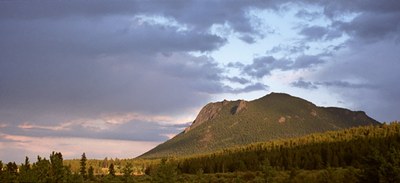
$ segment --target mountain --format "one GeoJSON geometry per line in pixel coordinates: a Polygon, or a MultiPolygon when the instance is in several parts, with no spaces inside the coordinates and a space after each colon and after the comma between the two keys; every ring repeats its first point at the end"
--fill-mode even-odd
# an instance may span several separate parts
{"type": "Polygon", "coordinates": [[[194,121],[191,126],[187,128],[180,134],[149,151],[140,156],[140,158],[155,158],[169,156],[185,156],[206,153],[229,147],[257,142],[301,136],[312,133],[341,129],[365,125],[375,125],[380,123],[366,115],[363,111],[351,111],[347,109],[332,107],[319,107],[312,103],[303,99],[282,93],[271,93],[263,97],[252,101],[239,100],[235,101],[229,101],[225,100],[221,102],[210,103],[203,107],[194,121]]]}

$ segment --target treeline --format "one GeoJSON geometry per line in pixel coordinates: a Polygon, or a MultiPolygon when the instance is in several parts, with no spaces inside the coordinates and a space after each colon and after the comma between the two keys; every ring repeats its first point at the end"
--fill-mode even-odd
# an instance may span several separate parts
{"type": "Polygon", "coordinates": [[[96,175],[93,166],[87,166],[87,159],[84,152],[79,162],[79,167],[78,171],[71,171],[71,165],[65,165],[63,158],[62,153],[58,152],[53,152],[48,159],[38,156],[36,162],[31,164],[28,157],[26,157],[25,162],[19,166],[14,162],[10,162],[4,165],[0,160],[0,182],[34,182],[41,183],[84,182],[134,182],[133,173],[133,164],[127,163],[121,170],[121,172],[118,177],[113,163],[109,164],[106,174],[96,175]]]}
{"type": "Polygon", "coordinates": [[[285,171],[289,171],[297,169],[310,170],[318,170],[341,167],[346,168],[350,167],[361,170],[358,179],[368,182],[400,182],[400,125],[397,121],[390,124],[384,124],[377,126],[366,126],[349,129],[309,135],[304,137],[264,143],[252,144],[247,146],[228,149],[218,152],[206,155],[190,157],[183,159],[178,159],[170,162],[175,164],[179,171],[183,173],[195,174],[200,171],[206,173],[243,172],[250,171],[254,172],[259,171],[263,171],[266,165],[271,166],[274,170],[285,171]]]}
{"type": "Polygon", "coordinates": [[[186,157],[174,157],[150,160],[136,159],[118,160],[120,159],[88,160],[84,152],[80,160],[63,160],[62,154],[58,152],[53,152],[48,159],[37,156],[37,162],[30,164],[28,157],[21,165],[11,162],[4,164],[0,161],[0,182],[276,182],[280,183],[303,182],[386,182],[391,183],[400,182],[400,126],[398,122],[374,126],[367,126],[310,135],[304,137],[253,144],[223,150],[215,153],[186,157]]]}

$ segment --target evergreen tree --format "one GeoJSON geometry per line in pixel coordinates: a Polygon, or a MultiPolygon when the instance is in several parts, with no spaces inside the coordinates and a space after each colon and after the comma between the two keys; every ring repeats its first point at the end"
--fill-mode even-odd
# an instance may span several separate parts
{"type": "Polygon", "coordinates": [[[29,159],[27,156],[25,159],[25,163],[21,164],[20,169],[19,181],[22,182],[28,182],[32,181],[33,178],[30,164],[29,159]]]}
{"type": "Polygon", "coordinates": [[[176,166],[171,162],[167,162],[167,159],[163,158],[159,166],[156,170],[154,175],[153,176],[153,181],[156,182],[169,183],[173,183],[177,181],[177,173],[176,166]]]}
{"type": "Polygon", "coordinates": [[[85,153],[83,153],[81,157],[80,164],[80,168],[79,172],[81,176],[85,179],[87,178],[86,164],[87,160],[85,153]]]}
{"type": "Polygon", "coordinates": [[[123,169],[123,176],[124,182],[132,182],[132,178],[133,168],[132,162],[131,164],[129,161],[123,169]]]}
{"type": "Polygon", "coordinates": [[[35,174],[34,180],[31,181],[34,182],[49,182],[51,181],[50,176],[50,172],[51,166],[50,161],[46,160],[46,158],[44,158],[42,159],[39,155],[37,158],[37,162],[32,165],[32,171],[34,176],[35,174]]]}
{"type": "Polygon", "coordinates": [[[63,165],[63,158],[61,152],[59,152],[55,153],[54,150],[50,156],[51,169],[50,170],[50,177],[52,181],[53,182],[57,183],[58,182],[62,182],[65,178],[65,169],[63,165]]]}
{"type": "Polygon", "coordinates": [[[264,179],[266,183],[271,183],[273,178],[275,175],[275,171],[271,165],[270,164],[269,160],[267,159],[265,159],[263,163],[263,165],[262,170],[264,175],[264,179]]]}
{"type": "Polygon", "coordinates": [[[89,166],[88,171],[88,179],[93,181],[94,179],[95,181],[94,170],[93,166],[89,166]]]}
{"type": "Polygon", "coordinates": [[[110,175],[114,177],[115,177],[115,173],[116,173],[114,168],[114,164],[112,162],[109,167],[109,175],[110,175]]]}

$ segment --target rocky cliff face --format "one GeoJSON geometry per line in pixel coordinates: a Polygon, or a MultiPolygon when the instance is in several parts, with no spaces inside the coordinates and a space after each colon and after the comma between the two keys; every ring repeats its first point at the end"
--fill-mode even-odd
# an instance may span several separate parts
{"type": "MultiPolygon", "coordinates": [[[[186,133],[191,130],[195,128],[205,122],[213,119],[218,116],[220,111],[228,104],[232,102],[232,101],[229,101],[225,100],[221,102],[210,103],[203,107],[194,121],[191,126],[187,127],[184,131],[184,133],[186,133]]],[[[234,105],[230,110],[232,115],[238,114],[239,113],[247,108],[247,104],[248,102],[244,100],[239,100],[238,101],[234,101],[233,102],[238,104],[234,105]]]]}
{"type": "Polygon", "coordinates": [[[237,114],[246,109],[247,108],[247,104],[248,102],[243,100],[239,100],[238,106],[237,104],[235,107],[233,107],[231,111],[232,111],[232,114],[237,114]]]}
{"type": "Polygon", "coordinates": [[[186,133],[192,129],[200,125],[206,121],[213,119],[217,116],[223,107],[229,103],[229,101],[225,100],[221,102],[210,103],[203,107],[194,121],[191,126],[187,127],[184,132],[185,133],[186,133]]]}

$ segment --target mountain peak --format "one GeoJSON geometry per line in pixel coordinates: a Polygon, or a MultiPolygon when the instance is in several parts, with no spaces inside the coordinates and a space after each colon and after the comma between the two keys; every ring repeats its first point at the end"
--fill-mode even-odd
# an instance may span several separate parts
{"type": "Polygon", "coordinates": [[[346,128],[357,126],[375,124],[379,124],[376,120],[372,119],[363,112],[334,107],[319,107],[309,101],[283,93],[271,93],[258,99],[250,101],[241,100],[231,101],[226,100],[219,102],[209,103],[202,108],[190,127],[186,128],[184,132],[178,135],[141,156],[142,157],[161,157],[171,155],[188,155],[209,152],[233,146],[278,139],[295,137],[317,132],[321,132],[346,128]]]}

